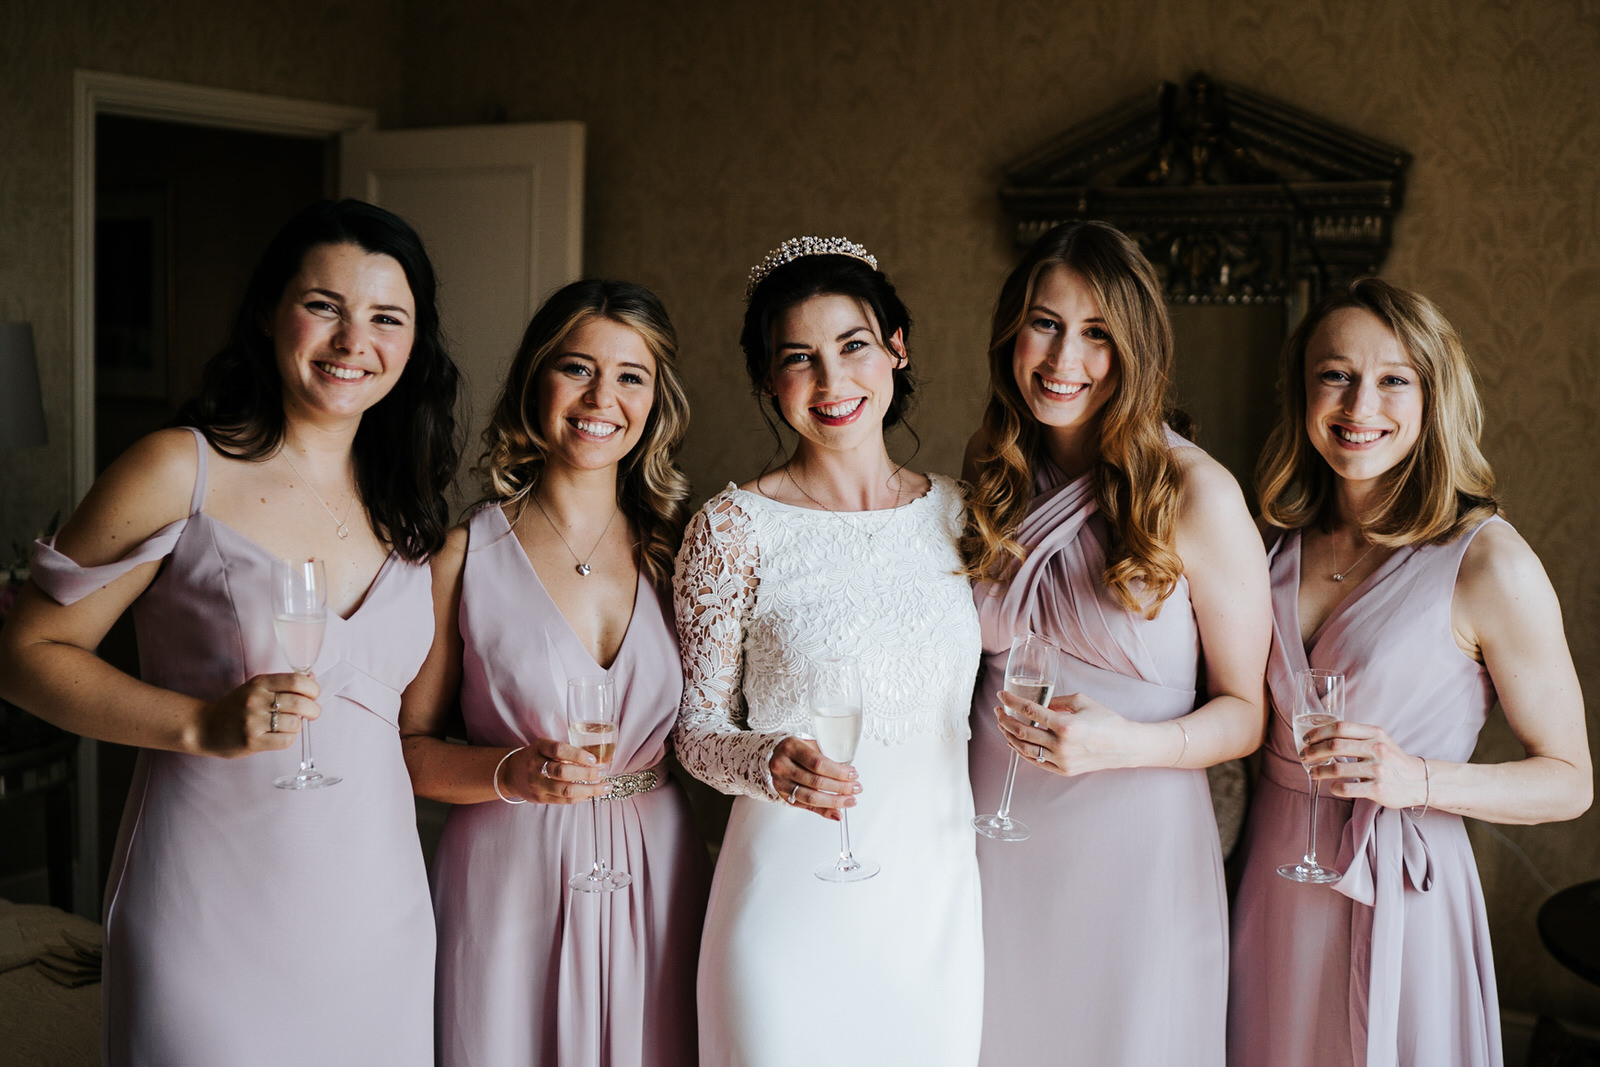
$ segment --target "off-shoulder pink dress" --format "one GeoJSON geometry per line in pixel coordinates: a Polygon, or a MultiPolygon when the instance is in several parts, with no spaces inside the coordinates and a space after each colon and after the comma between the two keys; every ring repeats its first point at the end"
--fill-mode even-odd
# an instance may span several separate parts
{"type": "MultiPolygon", "coordinates": [[[[391,555],[350,619],[331,614],[315,672],[323,715],[312,729],[319,766],[345,779],[333,788],[294,793],[273,788],[273,778],[296,770],[299,747],[232,760],[141,750],[112,863],[105,905],[104,1057],[108,1064],[188,1065],[431,1064],[434,930],[411,790],[396,728],[401,692],[420,667],[433,638],[430,571],[391,555]]],[[[159,530],[114,564],[82,568],[44,542],[37,549],[32,577],[60,603],[73,603],[143,563],[165,559],[163,569],[133,607],[144,681],[204,699],[218,699],[255,675],[288,671],[274,638],[269,591],[272,556],[242,534],[204,513],[209,448],[197,432],[200,461],[190,515],[159,530]]]]}
{"type": "Polygon", "coordinates": [[[568,877],[589,870],[595,849],[591,805],[506,804],[498,800],[451,809],[435,859],[435,900],[439,925],[439,1063],[445,1067],[692,1065],[697,1059],[694,983],[710,865],[682,789],[667,776],[663,760],[683,687],[677,640],[661,599],[641,574],[629,628],[612,666],[602,671],[546,591],[498,506],[478,510],[471,521],[458,619],[464,647],[461,701],[468,739],[478,745],[521,746],[538,737],[566,739],[565,699],[568,678],[607,675],[615,685],[619,731],[613,776],[654,770],[657,787],[599,803],[600,845],[610,865],[632,875],[632,885],[612,893],[584,894],[567,888],[568,877]]]}
{"type": "Polygon", "coordinates": [[[1293,742],[1294,675],[1307,667],[1341,670],[1347,675],[1346,719],[1381,726],[1403,750],[1421,757],[1468,761],[1496,695],[1486,669],[1459,650],[1452,631],[1451,606],[1461,558],[1480,527],[1448,544],[1402,547],[1355,588],[1305,644],[1301,642],[1299,618],[1301,539],[1298,531],[1285,534],[1269,554],[1275,621],[1268,676],[1273,706],[1262,770],[1243,838],[1245,870],[1235,901],[1229,1021],[1229,1063],[1240,1065],[1499,1067],[1502,1058],[1496,987],[1486,911],[1473,853],[1461,817],[1434,810],[1421,817],[1368,802],[1319,797],[1318,838],[1345,878],[1331,886],[1292,884],[1274,869],[1303,855],[1309,811],[1309,785],[1293,742]]]}
{"type": "MultiPolygon", "coordinates": [[[[983,888],[986,990],[981,1063],[998,1067],[1037,1065],[1205,1065],[1223,1062],[1227,969],[1227,913],[1219,841],[1204,771],[1157,768],[1100,771],[1065,779],[1022,761],[1010,813],[1031,827],[1032,838],[1018,843],[977,838],[983,888]]],[[[1181,579],[1153,621],[1124,609],[1101,581],[1108,535],[1089,474],[1070,481],[1048,463],[1037,473],[1034,501],[1016,536],[1030,551],[1016,576],[1002,588],[979,582],[974,591],[983,630],[984,659],[972,712],[971,775],[978,810],[995,811],[1010,753],[994,718],[1012,637],[1032,630],[1063,649],[1054,695],[1082,692],[1129,719],[1151,723],[1181,717],[1195,708],[1200,646],[1186,581],[1181,579]]],[[[1172,435],[1173,447],[1193,447],[1172,435]]]]}

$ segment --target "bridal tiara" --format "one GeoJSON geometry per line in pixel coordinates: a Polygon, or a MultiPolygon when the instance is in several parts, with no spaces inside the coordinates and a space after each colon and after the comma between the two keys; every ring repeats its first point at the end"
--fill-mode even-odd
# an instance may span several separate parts
{"type": "Polygon", "coordinates": [[[844,255],[860,260],[876,271],[878,267],[877,259],[862,246],[843,237],[802,236],[788,239],[766,255],[760,263],[751,269],[745,293],[746,301],[750,300],[759,284],[778,267],[804,257],[820,255],[844,255]]]}

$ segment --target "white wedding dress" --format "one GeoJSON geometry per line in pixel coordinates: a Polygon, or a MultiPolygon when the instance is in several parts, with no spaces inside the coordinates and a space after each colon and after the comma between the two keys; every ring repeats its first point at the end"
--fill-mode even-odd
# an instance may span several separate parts
{"type": "Polygon", "coordinates": [[[967,766],[968,712],[980,654],[978,619],[955,545],[965,515],[960,490],[951,480],[936,475],[927,494],[895,510],[839,514],[790,506],[730,486],[706,503],[690,524],[677,564],[674,599],[685,667],[684,703],[674,735],[678,759],[692,774],[736,799],[719,857],[702,941],[697,986],[701,1063],[718,1067],[841,1064],[973,1065],[979,1050],[983,986],[981,910],[967,766]],[[855,764],[863,788],[849,822],[854,853],[883,865],[870,881],[833,885],[813,877],[813,868],[839,854],[839,824],[786,804],[773,788],[767,763],[784,736],[809,733],[804,671],[818,657],[843,654],[859,658],[863,690],[863,730],[855,764]]]}

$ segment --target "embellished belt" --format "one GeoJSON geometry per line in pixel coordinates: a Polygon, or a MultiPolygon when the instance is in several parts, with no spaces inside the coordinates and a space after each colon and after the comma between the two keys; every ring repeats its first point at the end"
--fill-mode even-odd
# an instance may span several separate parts
{"type": "Polygon", "coordinates": [[[654,767],[639,771],[620,774],[604,779],[611,787],[610,792],[598,799],[605,801],[622,799],[649,792],[665,784],[668,776],[664,764],[659,764],[654,767]]]}

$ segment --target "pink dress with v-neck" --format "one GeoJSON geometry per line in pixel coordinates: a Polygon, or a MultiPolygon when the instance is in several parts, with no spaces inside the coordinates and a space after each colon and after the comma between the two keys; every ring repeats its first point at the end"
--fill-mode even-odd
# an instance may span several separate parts
{"type": "MultiPolygon", "coordinates": [[[[707,858],[681,787],[670,780],[652,791],[599,803],[599,844],[610,865],[633,876],[630,887],[611,893],[578,893],[566,887],[568,877],[589,870],[595,847],[591,805],[481,803],[452,808],[435,858],[435,897],[439,927],[439,1063],[445,1067],[688,1065],[697,1062],[695,977],[707,886],[707,858]]],[[[615,685],[619,733],[612,775],[660,768],[680,700],[682,676],[676,635],[656,591],[640,576],[631,620],[613,664],[602,670],[546,591],[498,505],[478,510],[470,523],[458,619],[464,649],[460,700],[468,738],[473,745],[521,746],[541,737],[565,740],[567,679],[605,674],[615,685]]]]}
{"type": "Polygon", "coordinates": [[[1261,772],[1243,839],[1244,873],[1234,906],[1228,1043],[1230,1065],[1413,1067],[1498,1067],[1502,1056],[1495,980],[1485,906],[1473,853],[1461,817],[1436,810],[1423,814],[1321,795],[1317,811],[1319,859],[1345,873],[1340,882],[1326,886],[1296,884],[1276,875],[1276,866],[1302,858],[1309,815],[1309,782],[1297,757],[1292,732],[1295,672],[1311,667],[1344,671],[1347,677],[1346,720],[1379,725],[1409,754],[1455,762],[1468,761],[1495,695],[1488,672],[1456,646],[1450,610],[1461,560],[1479,527],[1448,544],[1402,547],[1346,596],[1309,640],[1302,644],[1299,607],[1301,536],[1286,532],[1269,553],[1275,633],[1267,671],[1272,707],[1261,772]]]}
{"type": "MultiPolygon", "coordinates": [[[[390,556],[350,619],[331,614],[315,671],[323,714],[312,730],[319,766],[345,780],[333,788],[301,792],[274,789],[272,779],[297,769],[298,747],[231,760],[141,749],[110,872],[105,905],[104,1058],[110,1064],[279,1066],[310,1061],[356,1065],[430,1064],[433,924],[410,787],[397,729],[400,694],[419,668],[433,639],[430,570],[390,556]]],[[[37,547],[32,576],[41,589],[64,605],[79,600],[143,563],[165,560],[159,575],[133,605],[143,680],[206,700],[220,698],[255,675],[288,671],[274,636],[269,598],[271,554],[204,511],[209,449],[198,432],[199,468],[189,516],[164,527],[112,565],[82,568],[44,542],[37,547]]]]}

